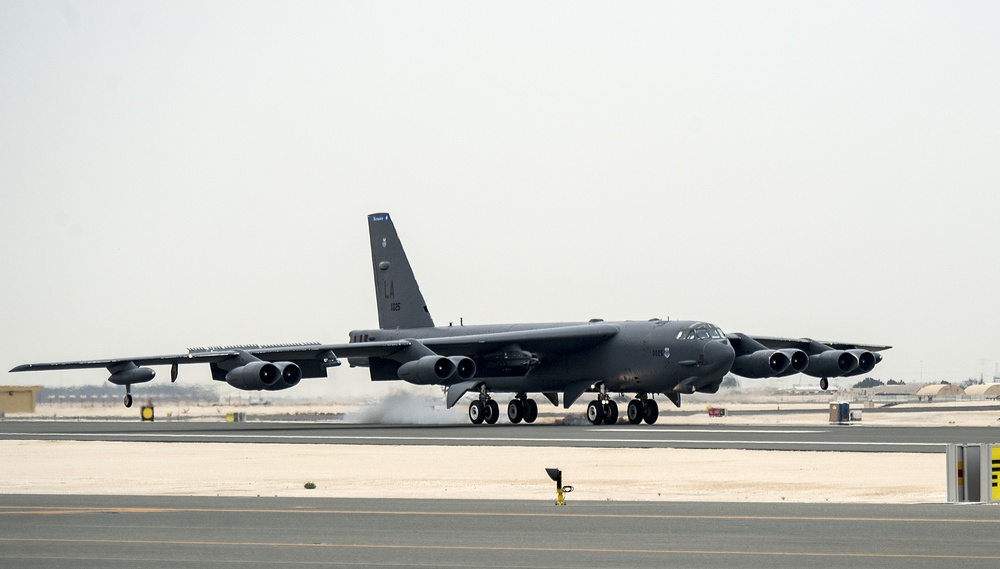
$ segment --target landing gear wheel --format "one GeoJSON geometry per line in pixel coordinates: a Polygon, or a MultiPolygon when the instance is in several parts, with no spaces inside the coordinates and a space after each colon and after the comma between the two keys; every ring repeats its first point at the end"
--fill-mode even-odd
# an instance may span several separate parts
{"type": "Polygon", "coordinates": [[[468,412],[471,422],[478,425],[483,423],[485,416],[485,409],[483,403],[477,400],[470,403],[468,412]]]}
{"type": "Polygon", "coordinates": [[[484,403],[484,419],[487,424],[495,424],[499,418],[499,404],[494,400],[490,399],[484,403]]]}
{"type": "Polygon", "coordinates": [[[514,399],[509,402],[507,410],[508,418],[512,424],[520,423],[526,416],[524,405],[520,399],[514,399]]]}
{"type": "Polygon", "coordinates": [[[618,407],[615,401],[609,400],[606,404],[604,409],[605,415],[604,420],[604,424],[611,425],[616,424],[618,419],[619,413],[618,407]]]}
{"type": "Polygon", "coordinates": [[[655,400],[651,400],[644,401],[644,421],[650,425],[655,423],[658,417],[658,406],[655,400]]]}
{"type": "Polygon", "coordinates": [[[604,411],[602,403],[596,400],[595,400],[588,403],[587,416],[589,422],[594,425],[601,424],[604,418],[604,411]]]}
{"type": "Polygon", "coordinates": [[[641,423],[645,415],[645,413],[642,402],[638,399],[634,399],[629,402],[627,409],[627,417],[629,422],[634,425],[641,423]]]}
{"type": "Polygon", "coordinates": [[[829,388],[829,383],[827,378],[821,378],[819,384],[821,390],[825,391],[829,388]]]}
{"type": "Polygon", "coordinates": [[[130,394],[126,394],[124,398],[124,406],[127,408],[131,408],[131,407],[133,403],[133,398],[130,394]]]}
{"type": "Polygon", "coordinates": [[[538,408],[537,404],[534,400],[530,399],[523,400],[524,414],[524,422],[529,424],[535,422],[538,416],[538,408]]]}

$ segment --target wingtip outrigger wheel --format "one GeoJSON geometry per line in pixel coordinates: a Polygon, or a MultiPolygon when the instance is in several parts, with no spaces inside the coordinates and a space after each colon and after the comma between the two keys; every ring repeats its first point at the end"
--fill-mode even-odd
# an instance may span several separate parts
{"type": "Polygon", "coordinates": [[[130,392],[130,385],[126,384],[126,394],[123,401],[126,408],[131,408],[133,402],[133,398],[130,392]]]}

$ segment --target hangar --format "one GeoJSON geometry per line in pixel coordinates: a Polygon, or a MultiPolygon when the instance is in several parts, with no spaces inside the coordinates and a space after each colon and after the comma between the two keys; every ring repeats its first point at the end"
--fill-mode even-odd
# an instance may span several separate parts
{"type": "Polygon", "coordinates": [[[925,400],[932,401],[936,398],[944,398],[946,397],[957,398],[965,394],[965,391],[960,387],[948,384],[929,384],[922,387],[918,390],[916,394],[921,401],[925,400]]]}
{"type": "Polygon", "coordinates": [[[983,384],[968,386],[965,391],[968,396],[976,398],[996,399],[1000,398],[1000,383],[991,383],[987,384],[983,384]]]}

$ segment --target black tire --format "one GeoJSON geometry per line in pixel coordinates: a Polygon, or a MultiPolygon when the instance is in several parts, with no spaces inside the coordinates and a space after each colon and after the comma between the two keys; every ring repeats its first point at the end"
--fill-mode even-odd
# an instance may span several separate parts
{"type": "Polygon", "coordinates": [[[509,402],[507,410],[508,418],[512,424],[519,424],[526,415],[524,406],[521,400],[517,399],[514,399],[509,402]]]}
{"type": "Polygon", "coordinates": [[[535,422],[538,416],[538,408],[537,403],[531,399],[527,399],[523,401],[525,413],[524,411],[524,422],[529,424],[535,422]]]}
{"type": "Polygon", "coordinates": [[[657,420],[659,413],[658,406],[655,400],[646,400],[644,403],[644,415],[643,420],[648,424],[654,424],[657,420]]]}
{"type": "Polygon", "coordinates": [[[604,423],[608,425],[612,425],[617,423],[619,415],[618,407],[615,401],[609,400],[605,406],[605,414],[604,423]]]}
{"type": "Polygon", "coordinates": [[[470,419],[473,424],[482,424],[485,417],[485,409],[483,404],[480,400],[476,400],[470,403],[468,414],[470,419]]]}
{"type": "Polygon", "coordinates": [[[131,408],[133,403],[133,398],[130,394],[126,394],[124,398],[124,406],[127,408],[131,408]]]}
{"type": "Polygon", "coordinates": [[[642,401],[638,399],[634,399],[629,402],[627,409],[627,416],[629,423],[635,425],[641,423],[645,415],[645,412],[643,406],[642,401]]]}
{"type": "Polygon", "coordinates": [[[825,391],[829,388],[829,383],[827,378],[821,378],[819,384],[821,390],[825,391]]]}
{"type": "Polygon", "coordinates": [[[490,399],[484,403],[484,421],[488,424],[495,424],[499,418],[499,404],[494,400],[490,399]]]}
{"type": "Polygon", "coordinates": [[[594,400],[588,404],[587,413],[587,418],[590,423],[594,425],[602,424],[604,417],[604,410],[601,402],[594,400]]]}

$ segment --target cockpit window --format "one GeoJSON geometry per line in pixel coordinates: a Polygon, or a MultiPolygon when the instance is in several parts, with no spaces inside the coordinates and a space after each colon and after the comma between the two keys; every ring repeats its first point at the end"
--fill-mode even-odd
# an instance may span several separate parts
{"type": "Polygon", "coordinates": [[[690,340],[724,339],[725,335],[718,327],[705,323],[692,324],[687,330],[680,331],[677,336],[678,339],[690,340]]]}

